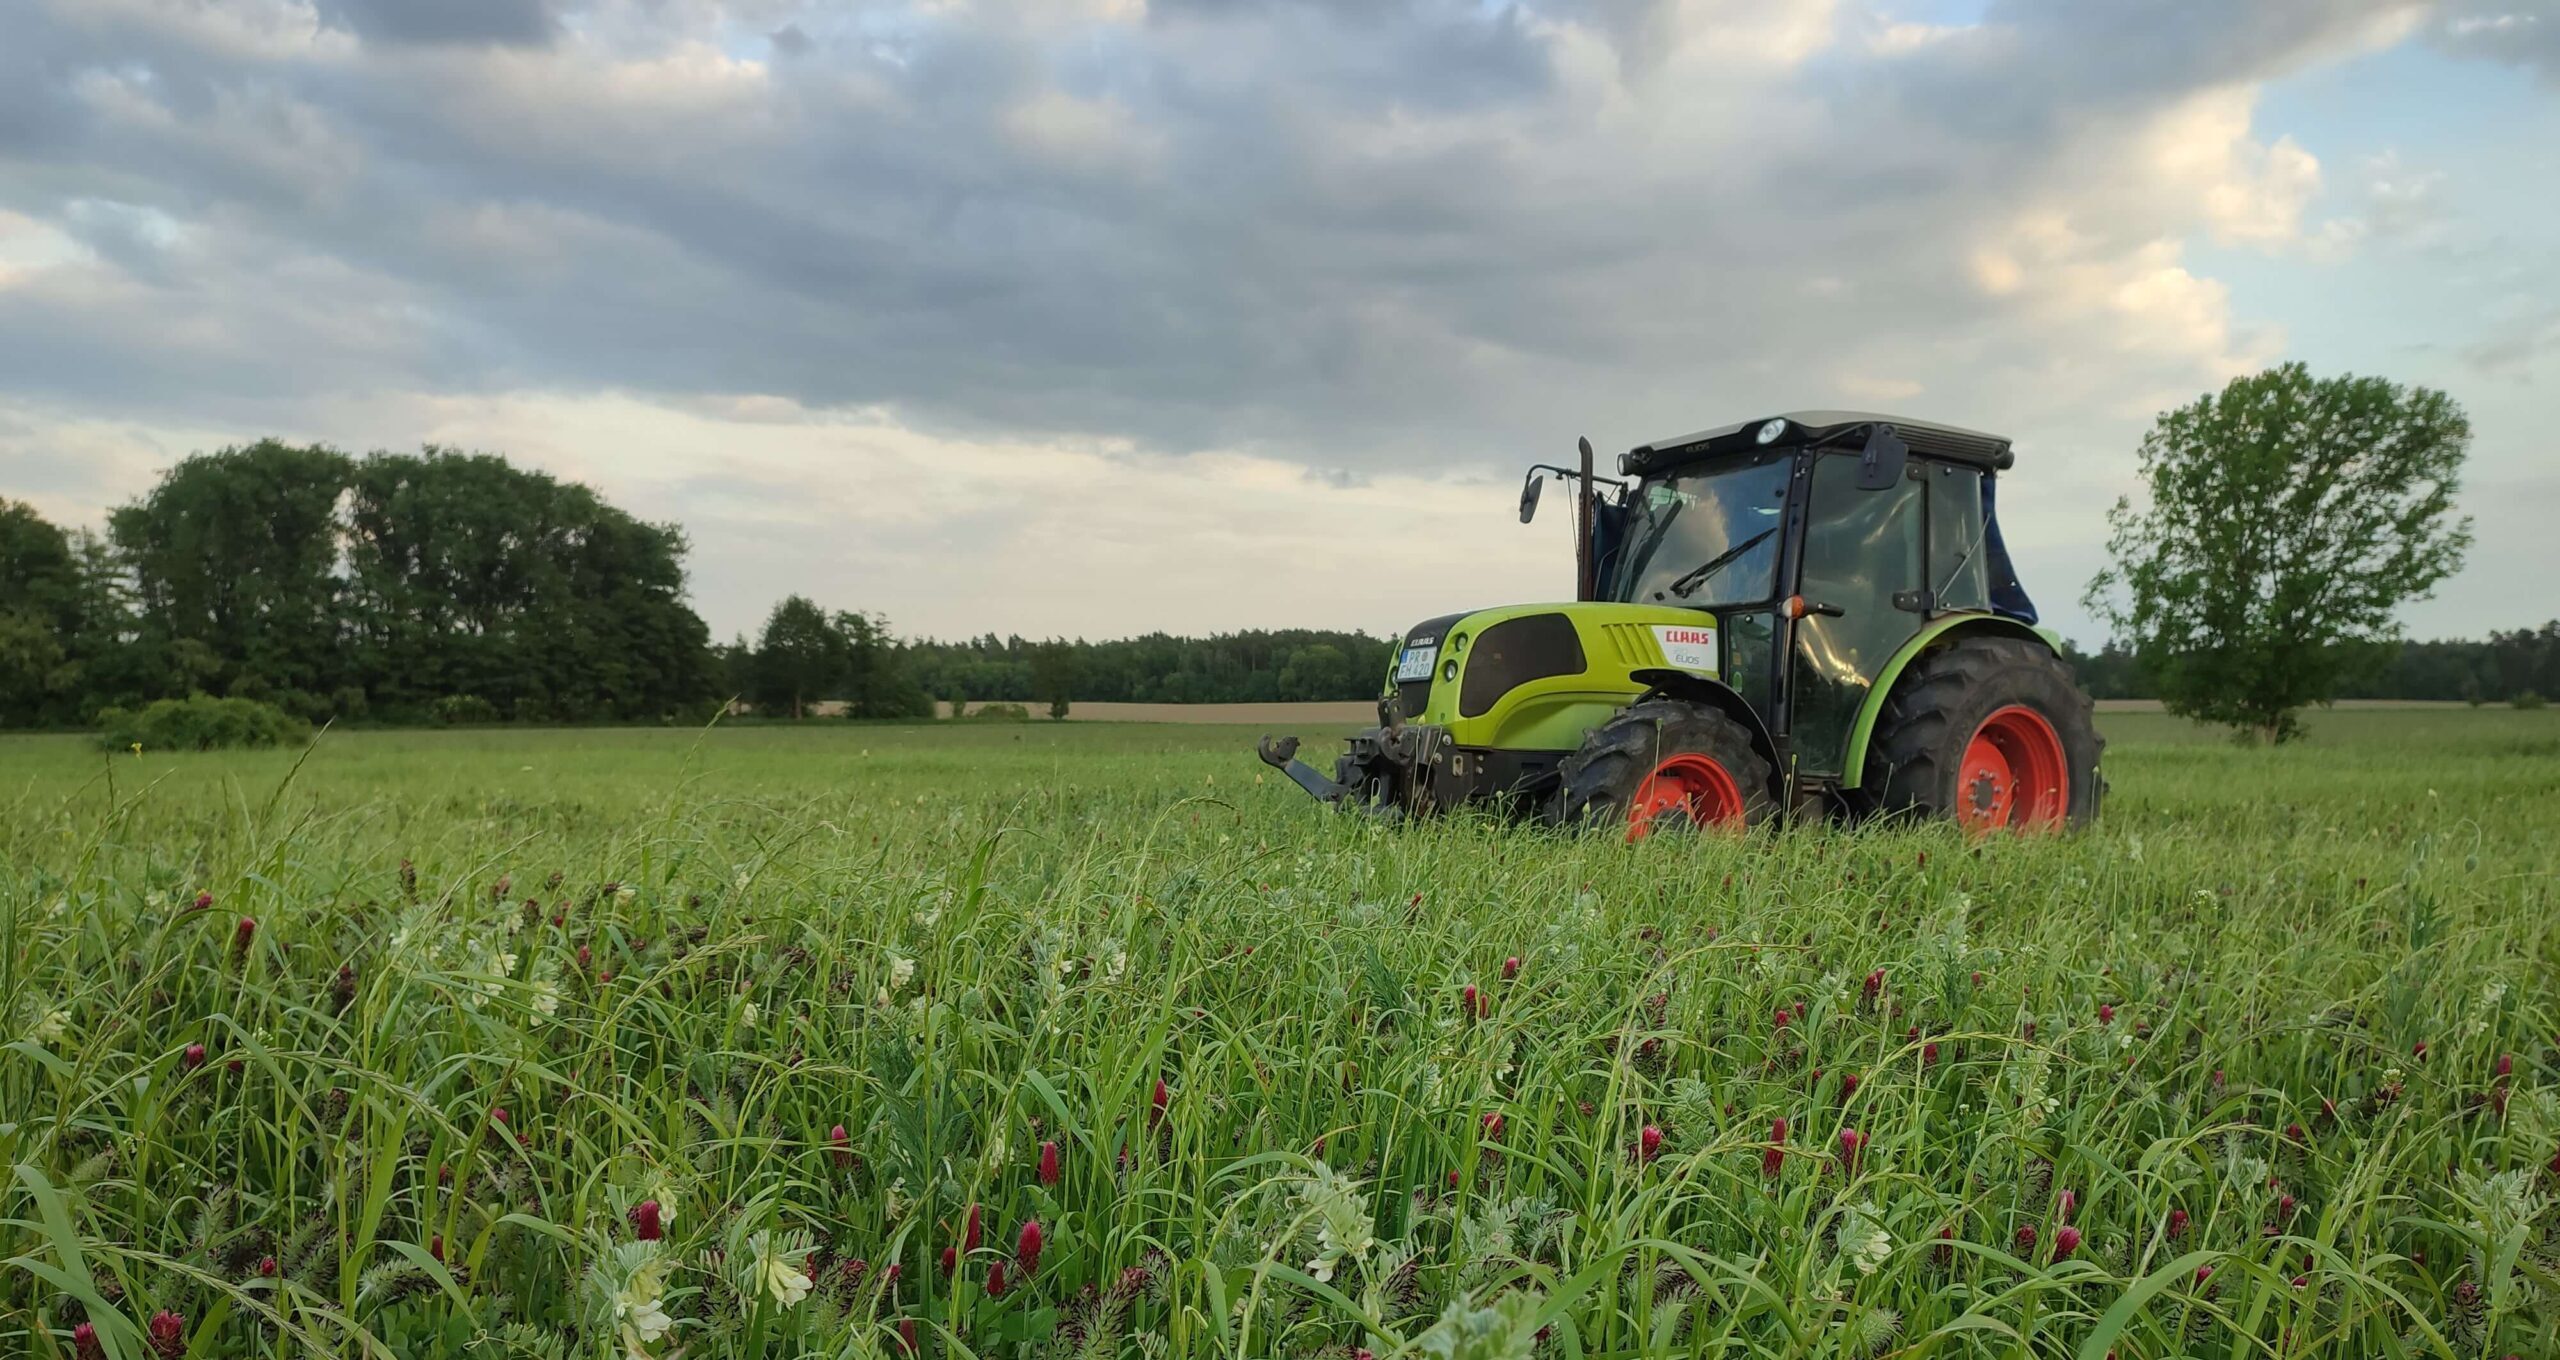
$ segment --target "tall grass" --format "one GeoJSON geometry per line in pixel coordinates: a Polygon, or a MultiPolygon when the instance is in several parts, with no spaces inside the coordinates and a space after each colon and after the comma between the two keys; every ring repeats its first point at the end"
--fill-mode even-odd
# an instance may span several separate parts
{"type": "Polygon", "coordinates": [[[1235,732],[1105,727],[329,736],[316,752],[101,759],[72,741],[0,741],[0,1162],[0,1354],[493,1356],[1246,1355],[2328,1356],[2549,1354],[2560,1319],[2560,921],[2551,902],[2560,727],[2538,714],[2332,714],[2308,748],[2273,752],[2185,744],[2165,721],[2117,722],[2107,819],[2076,838],[1970,843],[1945,829],[1611,845],[1464,819],[1396,829],[1326,815],[1252,766],[1235,732]]]}

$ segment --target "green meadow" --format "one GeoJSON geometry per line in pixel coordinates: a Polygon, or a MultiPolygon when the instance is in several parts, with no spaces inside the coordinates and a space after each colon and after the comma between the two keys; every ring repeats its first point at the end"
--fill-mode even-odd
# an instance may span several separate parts
{"type": "Polygon", "coordinates": [[[2239,748],[2159,714],[2106,714],[2108,803],[2084,835],[1970,842],[1946,826],[1617,842],[1471,818],[1397,827],[1326,812],[1252,760],[1250,729],[1098,723],[327,733],[307,752],[105,754],[76,737],[0,737],[0,1353],[14,1356],[859,1357],[877,1356],[2549,1357],[2560,1326],[2560,716],[2434,708],[2317,713],[2298,746],[2239,748]]]}

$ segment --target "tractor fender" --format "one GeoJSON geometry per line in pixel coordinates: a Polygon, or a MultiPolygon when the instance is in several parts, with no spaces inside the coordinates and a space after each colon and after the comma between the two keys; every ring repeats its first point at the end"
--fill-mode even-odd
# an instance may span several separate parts
{"type": "Polygon", "coordinates": [[[2036,642],[2059,654],[2059,635],[2004,616],[1985,613],[1962,613],[1943,616],[1922,626],[1878,672],[1859,709],[1844,751],[1840,787],[1845,790],[1861,788],[1868,749],[1878,717],[1900,676],[1916,657],[1939,643],[1961,637],[1979,635],[2018,637],[2036,642]]]}
{"type": "Polygon", "coordinates": [[[1749,734],[1753,748],[1775,772],[1781,769],[1776,744],[1762,717],[1738,691],[1720,681],[1688,671],[1664,668],[1630,670],[1629,679],[1648,686],[1645,697],[1657,695],[1712,708],[1737,720],[1749,734]]]}

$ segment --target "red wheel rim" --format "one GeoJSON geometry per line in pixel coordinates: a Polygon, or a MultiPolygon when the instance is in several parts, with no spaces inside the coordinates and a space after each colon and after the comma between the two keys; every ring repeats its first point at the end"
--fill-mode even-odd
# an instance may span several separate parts
{"type": "Polygon", "coordinates": [[[1745,821],[1745,806],[1740,788],[1726,768],[1709,756],[1681,753],[1662,760],[1640,784],[1628,806],[1628,841],[1644,840],[1661,818],[1683,814],[1692,825],[1741,828],[1745,821]]]}
{"type": "Polygon", "coordinates": [[[2022,705],[2011,705],[1991,713],[1972,735],[1963,756],[1956,793],[1958,821],[1973,830],[2024,829],[2058,826],[2068,813],[2068,763],[2055,728],[2041,713],[2022,705]]]}

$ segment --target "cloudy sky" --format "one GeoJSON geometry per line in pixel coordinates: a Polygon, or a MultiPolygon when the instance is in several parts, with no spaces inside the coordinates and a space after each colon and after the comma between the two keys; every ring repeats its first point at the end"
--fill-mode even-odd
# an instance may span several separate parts
{"type": "Polygon", "coordinates": [[[2096,637],[2077,602],[2151,414],[2281,358],[2447,388],[2474,416],[2472,566],[2407,620],[2419,635],[2475,633],[2550,617],[2560,547],[2560,5],[2550,0],[1215,0],[0,0],[0,493],[89,524],[180,456],[271,433],[359,450],[432,442],[508,453],[688,528],[694,598],[719,635],[750,627],[784,591],[886,613],[903,632],[1111,635],[1302,624],[1388,629],[1447,608],[1570,592],[1562,515],[1522,529],[1511,513],[1521,465],[1803,405],[1876,407],[2003,431],[2020,442],[2003,515],[2029,588],[2068,633],[2096,637]]]}

